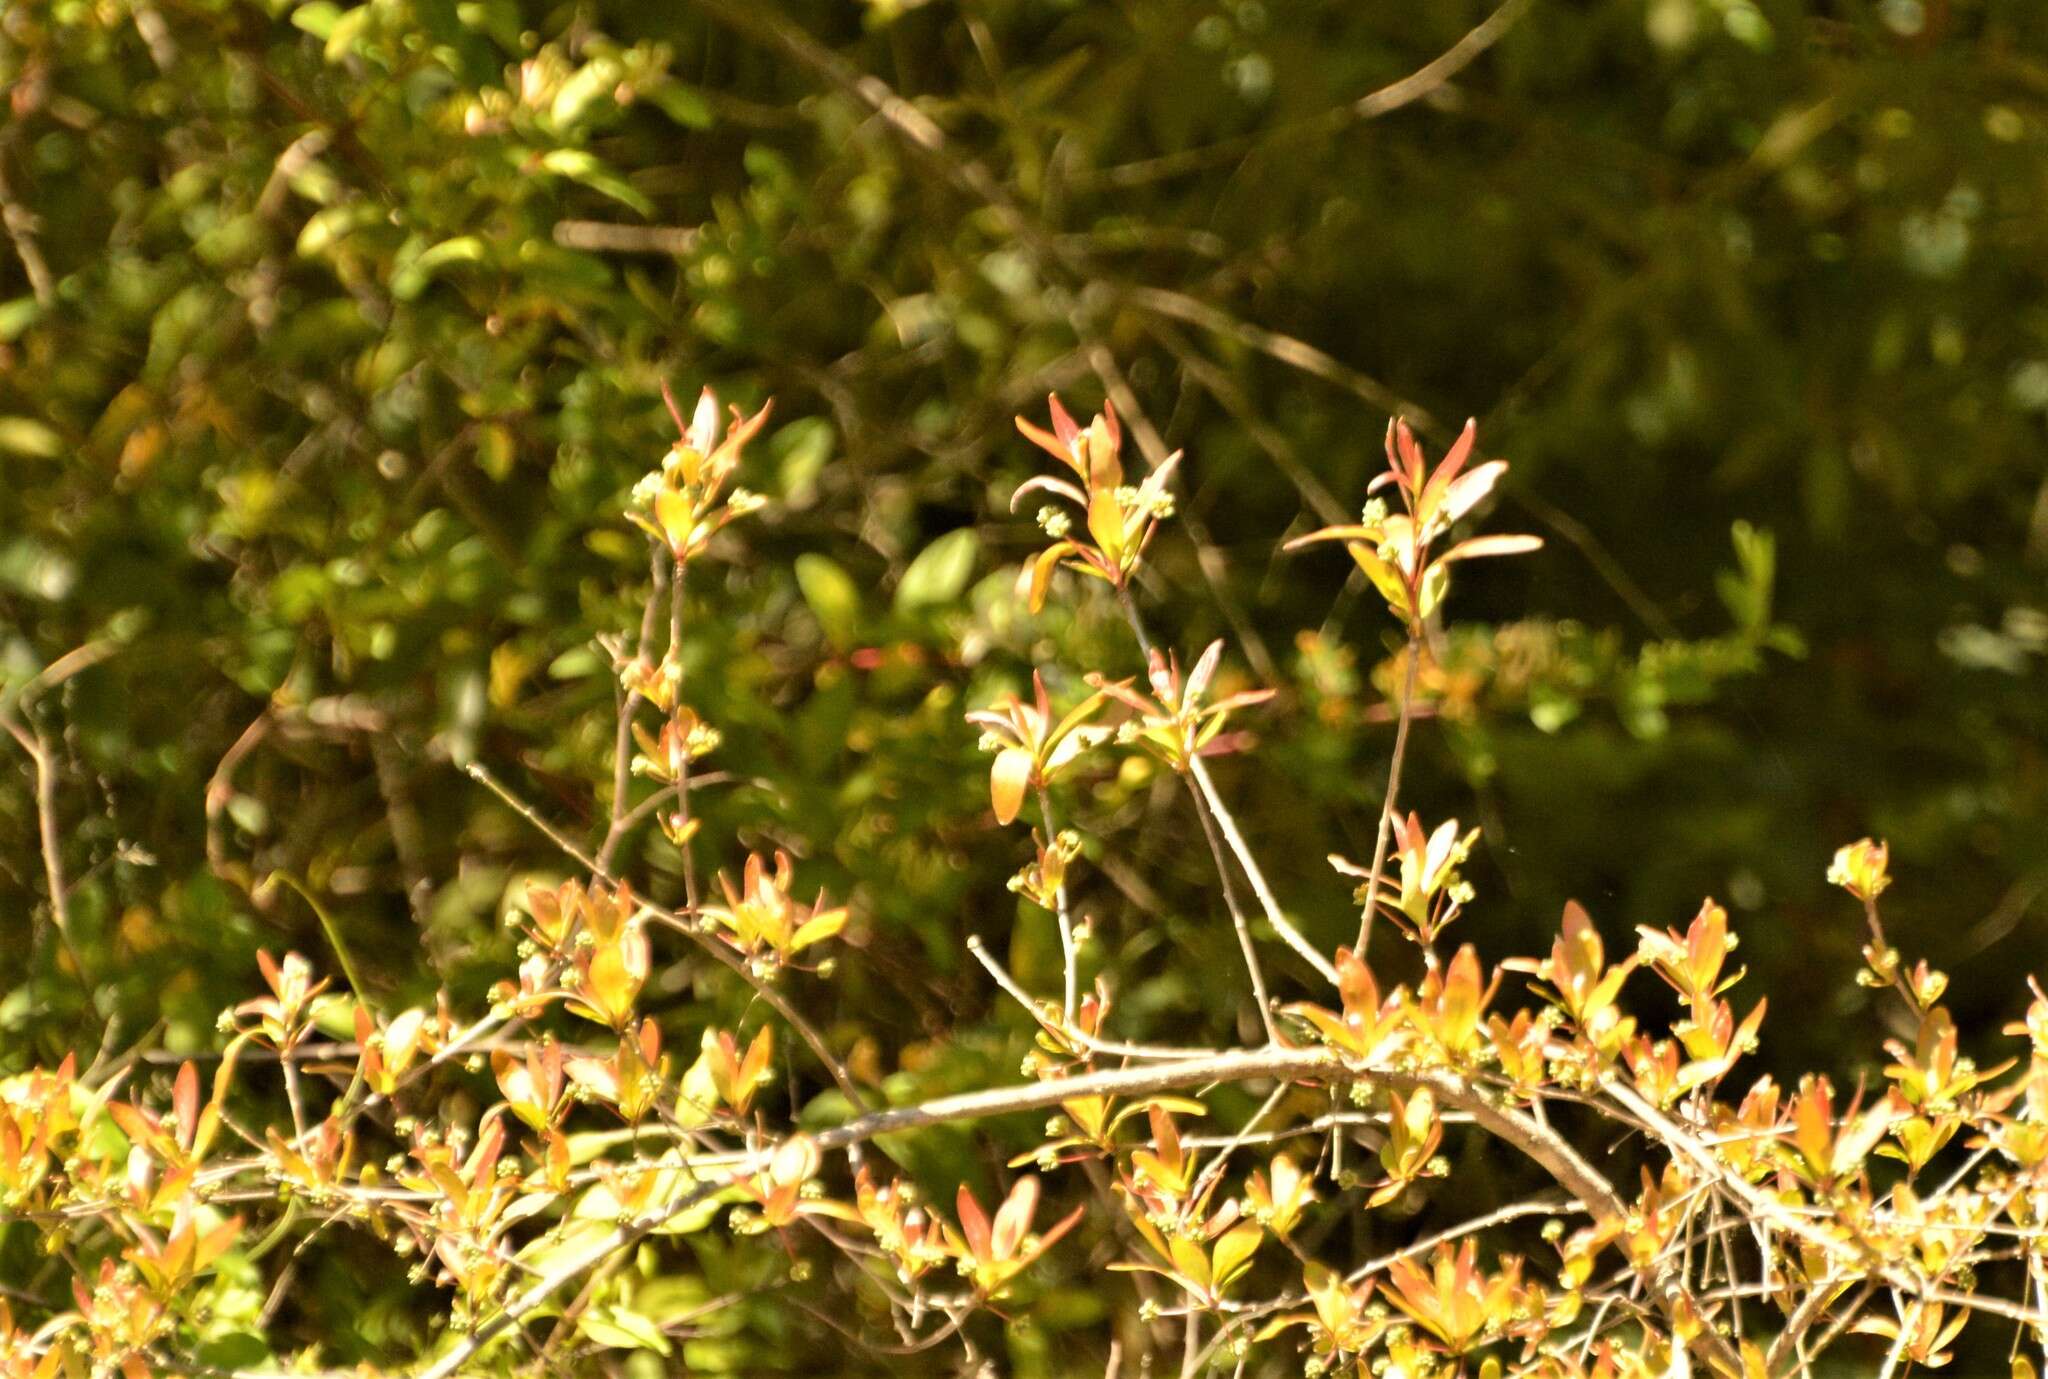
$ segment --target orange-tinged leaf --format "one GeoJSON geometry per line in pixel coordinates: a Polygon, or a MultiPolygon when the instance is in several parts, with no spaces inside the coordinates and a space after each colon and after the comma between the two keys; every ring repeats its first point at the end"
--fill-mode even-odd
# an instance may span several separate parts
{"type": "Polygon", "coordinates": [[[188,1059],[182,1064],[174,1085],[173,1106],[178,1129],[178,1144],[190,1151],[198,1130],[199,1086],[197,1066],[188,1059]]]}
{"type": "Polygon", "coordinates": [[[1085,1206],[1077,1206],[1066,1216],[1043,1233],[1039,1239],[1035,1253],[1042,1253],[1071,1231],[1074,1226],[1081,1220],[1086,1210],[1085,1206]]]}
{"type": "Polygon", "coordinates": [[[971,1256],[978,1260],[991,1259],[991,1227],[988,1216],[964,1182],[956,1193],[956,1209],[962,1232],[971,1256]]]}
{"type": "MultiPolygon", "coordinates": [[[[1458,437],[1444,456],[1423,488],[1417,506],[1425,520],[1433,507],[1451,487],[1469,460],[1476,442],[1476,419],[1468,418],[1458,437]]],[[[1456,521],[1456,514],[1446,513],[1446,522],[1456,521]]],[[[1506,469],[1505,461],[1496,461],[1492,463],[1506,469]]]]}
{"type": "Polygon", "coordinates": [[[1313,544],[1329,541],[1352,541],[1372,543],[1379,539],[1380,533],[1378,528],[1355,525],[1340,525],[1326,527],[1289,540],[1283,544],[1282,550],[1291,551],[1313,544]]]}
{"type": "MultiPolygon", "coordinates": [[[[1056,437],[1020,415],[1014,420],[1018,431],[1034,444],[1068,465],[1073,466],[1073,460],[1069,448],[1056,437]]],[[[1056,425],[1062,413],[1055,412],[1056,425]]],[[[1059,406],[1055,400],[1054,407],[1059,406]]]]}
{"type": "Polygon", "coordinates": [[[1011,747],[998,752],[991,769],[991,800],[998,821],[1006,825],[1014,821],[1021,809],[1033,773],[1034,763],[1031,753],[1021,748],[1011,747]]]}
{"type": "Polygon", "coordinates": [[[107,1112],[128,1139],[136,1145],[141,1145],[151,1138],[155,1129],[143,1111],[129,1103],[114,1101],[106,1105],[107,1112]]]}
{"type": "Polygon", "coordinates": [[[1051,578],[1063,558],[1073,553],[1077,548],[1074,542],[1063,540],[1055,543],[1039,554],[1028,570],[1026,587],[1029,610],[1034,614],[1042,610],[1048,593],[1051,578]]]}
{"type": "Polygon", "coordinates": [[[1056,393],[1048,393],[1048,409],[1057,437],[1062,445],[1069,445],[1080,433],[1081,429],[1064,407],[1056,393]]]}
{"type": "Polygon", "coordinates": [[[1439,566],[1466,559],[1517,555],[1542,549],[1542,538],[1532,535],[1499,534],[1472,538],[1453,547],[1437,559],[1439,566]]]}
{"type": "Polygon", "coordinates": [[[1307,1002],[1297,1002],[1280,1007],[1279,1013],[1299,1017],[1311,1023],[1330,1046],[1357,1056],[1363,1056],[1367,1051],[1360,1037],[1360,1031],[1339,1014],[1307,1002]]]}

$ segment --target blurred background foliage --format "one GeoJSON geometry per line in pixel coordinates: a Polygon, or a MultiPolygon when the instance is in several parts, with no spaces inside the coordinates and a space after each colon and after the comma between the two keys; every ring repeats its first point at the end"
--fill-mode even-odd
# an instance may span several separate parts
{"type": "MultiPolygon", "coordinates": [[[[658,384],[777,408],[742,477],[774,501],[693,573],[688,684],[724,738],[699,799],[705,864],[779,844],[856,916],[834,981],[797,980],[856,1068],[901,1098],[1013,1078],[1026,1033],[963,948],[979,934],[1036,990],[1058,982],[1052,920],[1006,891],[1022,839],[991,829],[983,755],[961,714],[1043,671],[1059,698],[1089,669],[1138,670],[1116,611],[1090,587],[1027,614],[1012,579],[1042,537],[1007,496],[1036,465],[1009,420],[1058,388],[1078,410],[1114,395],[1146,443],[1189,452],[1143,597],[1183,659],[1225,636],[1232,676],[1282,690],[1220,775],[1288,905],[1327,950],[1356,923],[1327,851],[1367,857],[1388,761],[1392,630],[1328,556],[1278,557],[1279,539],[1356,512],[1395,408],[1441,445],[1464,415],[1515,469],[1490,525],[1544,534],[1544,554],[1463,574],[1404,802],[1485,826],[1467,934],[1494,957],[1544,946],[1568,895],[1610,932],[1683,921],[1709,893],[1730,904],[1756,985],[1773,1000],[1762,1067],[1860,1059],[1882,1017],[1851,978],[1861,924],[1822,876],[1835,845],[1870,832],[1894,844],[1893,938],[1952,972],[1964,1029],[1995,1030],[2048,936],[2048,295],[2048,11],[2032,0],[1422,0],[1400,5],[1276,5],[1261,0],[990,3],[19,0],[0,19],[0,704],[50,745],[71,892],[69,945],[48,921],[31,770],[11,743],[0,781],[0,1072],[77,1047],[211,1048],[217,1012],[252,989],[257,947],[334,957],[280,869],[325,898],[380,994],[473,1003],[511,964],[502,906],[564,859],[459,768],[481,761],[578,837],[602,831],[615,694],[601,637],[630,633],[649,575],[623,500],[672,438],[658,384]]],[[[1184,797],[1107,752],[1063,801],[1089,855],[1078,898],[1129,1038],[1256,1037],[1235,954],[1184,797]]],[[[299,1321],[348,1356],[372,1357],[425,1325],[335,1250],[299,1321]]],[[[830,1331],[764,1305],[693,1345],[698,1368],[794,1365],[830,1331]]],[[[758,1018],[676,948],[658,1010],[685,1048],[704,1023],[758,1018]]],[[[1083,1276],[1054,1287],[1008,1339],[1020,1368],[1105,1303],[1083,1276]]],[[[932,1180],[989,1179],[1029,1128],[991,1145],[931,1134],[897,1151],[932,1180]]],[[[698,1238],[698,1273],[654,1273],[686,1308],[760,1265],[698,1238]]],[[[627,868],[658,896],[680,889],[677,854],[637,835],[627,868]]],[[[1304,974],[1271,947],[1284,997],[1304,974]]]]}

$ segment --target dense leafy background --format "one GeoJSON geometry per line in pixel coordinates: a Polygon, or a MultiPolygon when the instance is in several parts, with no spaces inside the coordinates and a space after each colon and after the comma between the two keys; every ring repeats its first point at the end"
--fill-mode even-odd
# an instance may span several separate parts
{"type": "MultiPolygon", "coordinates": [[[[1869,831],[1895,845],[1894,938],[1953,971],[1965,1029],[1994,1030],[2048,933],[2048,464],[2048,11],[2029,0],[1624,0],[1511,6],[1498,41],[1425,97],[1373,117],[1348,105],[1441,56],[1491,12],[1469,0],[1380,5],[933,3],[277,3],[11,4],[0,21],[6,243],[0,243],[0,698],[80,645],[111,653],[26,710],[58,748],[76,958],[46,923],[29,773],[17,756],[0,776],[0,1071],[101,1041],[205,1048],[263,946],[332,957],[299,899],[252,884],[283,868],[326,897],[381,992],[473,1003],[511,955],[497,916],[509,890],[562,860],[458,767],[484,761],[572,832],[593,832],[605,807],[613,693],[596,637],[631,629],[647,572],[621,503],[668,442],[659,381],[777,407],[745,481],[777,500],[696,573],[688,650],[697,707],[722,729],[703,857],[780,843],[858,916],[837,979],[801,991],[859,1067],[901,1096],[1011,1078],[1023,1037],[961,945],[979,933],[1041,989],[1058,973],[1051,920],[1006,892],[1018,841],[990,830],[982,756],[960,714],[1043,667],[1056,693],[1136,662],[1112,609],[1080,590],[1033,619],[1010,590],[1038,532],[1005,503],[1033,462],[1007,420],[1057,387],[1082,407],[1124,388],[1188,466],[1144,596],[1184,656],[1225,635],[1237,676],[1278,685],[1257,753],[1221,773],[1288,904],[1328,948],[1354,920],[1325,852],[1368,853],[1391,736],[1375,686],[1390,634],[1329,556],[1276,557],[1278,539],[1356,509],[1397,400],[1439,440],[1467,413],[1516,469],[1492,525],[1545,534],[1545,554],[1461,578],[1454,708],[1419,734],[1410,801],[1485,825],[1471,937],[1529,952],[1574,895],[1609,929],[1680,922],[1710,892],[1730,904],[1772,1014],[1764,1062],[1792,1068],[1868,1040],[1877,1012],[1849,979],[1861,930],[1821,877],[1833,846],[1869,831]]],[[[1108,763],[1066,801],[1096,860],[1081,898],[1134,1036],[1255,1030],[1223,922],[1183,797],[1108,763]]],[[[372,1359],[425,1324],[336,1248],[293,1325],[372,1359]]],[[[765,1305],[694,1354],[697,1365],[789,1366],[831,1334],[765,1305]]],[[[674,952],[663,1017],[682,1036],[743,1003],[674,952]]],[[[900,1151],[935,1181],[991,1174],[993,1149],[933,1135],[900,1151]]],[[[1102,1301],[1079,1277],[1035,1313],[1049,1327],[1087,1320],[1102,1301]]],[[[639,840],[631,865],[657,895],[678,887],[674,851],[639,840]]]]}

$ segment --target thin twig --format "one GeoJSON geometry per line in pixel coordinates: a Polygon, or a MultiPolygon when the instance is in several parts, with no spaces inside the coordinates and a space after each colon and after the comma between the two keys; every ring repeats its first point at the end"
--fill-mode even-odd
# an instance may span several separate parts
{"type": "MultiPolygon", "coordinates": [[[[636,712],[644,701],[644,693],[637,687],[623,693],[616,711],[613,765],[613,787],[608,830],[595,856],[600,868],[609,869],[617,847],[643,812],[628,805],[634,744],[632,729],[636,712]]],[[[636,661],[643,660],[656,632],[668,575],[661,548],[654,545],[650,557],[650,593],[643,607],[639,634],[634,653],[636,661]]],[[[660,791],[649,798],[660,799],[660,791]]]]}
{"type": "Polygon", "coordinates": [[[1261,1020],[1269,1043],[1280,1043],[1280,1038],[1272,1010],[1272,1001],[1247,918],[1232,879],[1217,825],[1201,790],[1189,777],[1188,788],[1217,872],[1227,911],[1232,921],[1244,959],[1261,1020]]]}
{"type": "Polygon", "coordinates": [[[1170,178],[1238,159],[1282,142],[1337,133],[1353,123],[1380,117],[1433,95],[1485,51],[1496,43],[1529,8],[1530,0],[1509,0],[1442,54],[1409,75],[1321,115],[1295,121],[1258,135],[1249,135],[1108,168],[1092,180],[1108,187],[1127,188],[1170,178]]]}
{"type": "Polygon", "coordinates": [[[464,767],[466,773],[497,795],[499,799],[595,876],[608,880],[614,880],[610,872],[578,844],[548,821],[500,780],[480,762],[472,762],[464,767]]]}
{"type": "Polygon", "coordinates": [[[1261,904],[1265,917],[1281,939],[1334,986],[1339,980],[1335,966],[1313,946],[1284,915],[1261,869],[1200,758],[1190,762],[1190,773],[1231,850],[1238,861],[1261,904]]]}
{"type": "Polygon", "coordinates": [[[46,735],[38,728],[25,726],[4,709],[0,709],[0,725],[31,759],[35,781],[34,792],[40,850],[44,867],[52,925],[80,983],[90,988],[91,982],[72,934],[69,905],[70,891],[63,859],[56,794],[56,770],[53,749],[46,735]]]}
{"type": "Polygon", "coordinates": [[[1367,952],[1378,905],[1379,895],[1408,741],[1422,645],[1420,637],[1411,631],[1406,650],[1406,665],[1398,712],[1398,723],[1389,769],[1388,783],[1379,816],[1375,846],[1356,946],[1357,955],[1363,959],[1367,952]]]}
{"type": "MultiPolygon", "coordinates": [[[[668,659],[672,667],[671,702],[671,722],[679,737],[683,731],[682,715],[687,711],[683,698],[684,680],[684,650],[683,646],[686,566],[679,560],[674,563],[670,584],[670,639],[668,659]]],[[[690,754],[686,743],[676,754],[675,798],[676,802],[676,826],[683,866],[686,901],[691,912],[695,914],[700,900],[693,845],[690,835],[690,754]]]]}
{"type": "MultiPolygon", "coordinates": [[[[1162,1045],[1144,1045],[1104,1039],[1081,1030],[1067,1020],[1058,1032],[1061,1036],[1093,1052],[1112,1056],[1168,1060],[1204,1056],[1208,1050],[1162,1045]]],[[[978,935],[970,935],[965,942],[969,950],[1000,988],[1037,1020],[1043,1021],[1043,1008],[999,962],[978,935]]]]}
{"type": "Polygon", "coordinates": [[[1123,300],[1142,311],[1174,319],[1223,336],[1348,391],[1384,413],[1405,416],[1423,428],[1437,425],[1429,411],[1389,386],[1300,339],[1247,322],[1218,307],[1180,292],[1139,285],[1126,285],[1117,290],[1123,300]]]}
{"type": "Polygon", "coordinates": [[[584,252],[638,254],[674,257],[684,257],[693,252],[702,238],[698,227],[674,226],[649,226],[585,220],[560,220],[552,228],[553,241],[561,247],[584,252]]]}
{"type": "MultiPolygon", "coordinates": [[[[38,306],[47,309],[56,304],[55,280],[38,242],[39,218],[17,200],[6,173],[5,160],[13,139],[0,140],[0,219],[13,244],[38,306]]],[[[18,130],[25,127],[17,120],[11,127],[18,130]]]]}

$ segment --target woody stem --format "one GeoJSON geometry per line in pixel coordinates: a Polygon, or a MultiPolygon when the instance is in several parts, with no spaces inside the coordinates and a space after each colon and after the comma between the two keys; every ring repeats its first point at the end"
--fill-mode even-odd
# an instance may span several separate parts
{"type": "MultiPolygon", "coordinates": [[[[1284,915],[1260,867],[1200,758],[1194,757],[1189,764],[1191,777],[1260,903],[1266,918],[1279,936],[1334,986],[1339,981],[1333,964],[1316,949],[1284,915]]],[[[1153,653],[1152,642],[1127,588],[1118,588],[1118,602],[1148,663],[1153,653]]]]}
{"type": "Polygon", "coordinates": [[[1361,959],[1366,955],[1372,931],[1408,741],[1422,640],[1417,631],[1411,630],[1406,649],[1406,668],[1398,708],[1397,730],[1390,763],[1388,783],[1379,817],[1375,846],[1355,950],[1361,959]]]}
{"type": "MultiPolygon", "coordinates": [[[[613,794],[608,828],[596,855],[599,870],[608,869],[616,850],[632,823],[642,816],[629,803],[634,740],[632,730],[635,715],[644,698],[643,690],[635,688],[622,694],[615,726],[613,794]]],[[[651,587],[643,611],[639,637],[634,649],[635,662],[645,654],[654,637],[667,576],[658,542],[650,562],[651,587]]]]}
{"type": "Polygon", "coordinates": [[[1190,792],[1217,870],[1227,910],[1231,917],[1244,958],[1261,1019],[1269,1044],[1277,1045],[1281,1040],[1273,1017],[1271,1000],[1248,922],[1230,874],[1216,824],[1206,804],[1202,790],[1190,780],[1190,792]]]}
{"type": "MultiPolygon", "coordinates": [[[[687,908],[693,916],[697,912],[700,899],[692,843],[688,834],[690,815],[689,748],[686,742],[678,753],[675,787],[677,832],[680,838],[687,908]]],[[[679,736],[682,731],[684,658],[683,639],[686,564],[679,556],[675,561],[670,587],[670,637],[669,656],[674,666],[672,723],[679,736]]]]}
{"type": "Polygon", "coordinates": [[[1877,970],[1880,963],[1892,967],[1890,983],[1906,1003],[1909,1010],[1918,1013],[1920,1009],[1920,1003],[1902,975],[1897,971],[1894,951],[1888,942],[1882,924],[1876,900],[1867,896],[1862,899],[1872,942],[1872,969],[1877,970]]]}

